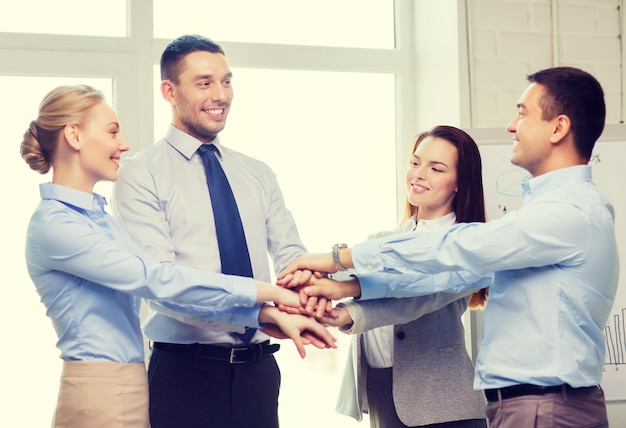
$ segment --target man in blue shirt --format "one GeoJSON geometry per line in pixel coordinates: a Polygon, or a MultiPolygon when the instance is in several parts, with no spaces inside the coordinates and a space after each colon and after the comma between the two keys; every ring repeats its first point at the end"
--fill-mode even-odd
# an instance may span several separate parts
{"type": "Polygon", "coordinates": [[[619,271],[613,208],[591,181],[591,169],[588,164],[594,145],[604,129],[605,106],[602,88],[593,76],[576,68],[556,67],[528,75],[529,85],[517,104],[518,112],[506,129],[514,135],[511,162],[529,171],[533,178],[523,184],[524,201],[521,209],[484,224],[462,224],[364,242],[351,249],[335,246],[332,254],[307,255],[291,264],[278,278],[281,285],[311,284],[302,291],[310,296],[321,295],[334,299],[349,296],[365,299],[422,295],[441,291],[458,292],[487,277],[492,277],[485,315],[483,337],[476,364],[475,389],[484,389],[488,402],[487,414],[491,428],[562,427],[609,427],[604,397],[600,384],[605,354],[604,328],[614,301],[619,271]],[[334,272],[345,267],[355,267],[355,278],[343,283],[304,274],[303,269],[334,272]]]}

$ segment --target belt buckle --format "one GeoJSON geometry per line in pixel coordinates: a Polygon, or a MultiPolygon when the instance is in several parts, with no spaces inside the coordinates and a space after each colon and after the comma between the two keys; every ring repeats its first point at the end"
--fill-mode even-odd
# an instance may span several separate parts
{"type": "Polygon", "coordinates": [[[245,361],[236,359],[235,357],[236,355],[236,351],[238,351],[243,349],[245,348],[236,348],[232,347],[230,351],[229,362],[231,364],[240,364],[245,363],[245,361]]]}

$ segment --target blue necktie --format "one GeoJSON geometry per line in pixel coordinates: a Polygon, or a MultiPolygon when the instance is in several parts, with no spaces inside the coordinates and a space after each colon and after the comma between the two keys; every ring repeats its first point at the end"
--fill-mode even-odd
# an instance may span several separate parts
{"type": "MultiPolygon", "coordinates": [[[[218,149],[212,144],[202,144],[197,150],[203,160],[213,211],[220,256],[222,273],[248,277],[254,277],[245,236],[238,208],[230,185],[217,157],[218,149]]],[[[232,333],[241,339],[246,343],[249,343],[256,330],[252,328],[246,328],[245,334],[232,333]]]]}

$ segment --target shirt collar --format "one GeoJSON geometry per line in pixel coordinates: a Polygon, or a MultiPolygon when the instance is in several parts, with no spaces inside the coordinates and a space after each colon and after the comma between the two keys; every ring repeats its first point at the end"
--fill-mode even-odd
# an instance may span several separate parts
{"type": "Polygon", "coordinates": [[[582,182],[587,182],[591,181],[591,167],[588,165],[578,165],[559,169],[540,175],[522,183],[522,192],[524,197],[529,197],[549,191],[551,191],[577,183],[582,182]]]}
{"type": "MultiPolygon", "coordinates": [[[[453,211],[443,216],[432,219],[424,220],[419,220],[415,227],[418,228],[427,228],[441,226],[450,226],[456,223],[456,213],[453,211]]],[[[412,217],[413,222],[415,222],[415,216],[412,217]]]]}
{"type": "MultiPolygon", "coordinates": [[[[174,125],[170,124],[164,139],[174,148],[189,160],[195,154],[197,150],[203,143],[199,140],[175,127],[174,125]]],[[[217,135],[214,140],[210,143],[216,146],[221,157],[222,147],[217,135]]]]}
{"type": "Polygon", "coordinates": [[[50,199],[59,201],[87,211],[103,211],[105,206],[108,204],[105,197],[96,193],[89,193],[52,183],[42,183],[40,186],[40,194],[42,199],[50,199]]]}

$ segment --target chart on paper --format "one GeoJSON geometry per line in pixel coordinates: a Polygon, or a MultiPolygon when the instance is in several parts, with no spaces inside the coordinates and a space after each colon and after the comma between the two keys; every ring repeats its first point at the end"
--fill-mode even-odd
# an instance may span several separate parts
{"type": "Polygon", "coordinates": [[[626,371],[626,362],[625,358],[626,350],[625,325],[626,308],[621,308],[621,310],[610,319],[605,329],[607,351],[605,361],[605,370],[611,370],[620,371],[620,365],[622,370],[626,371]]]}

